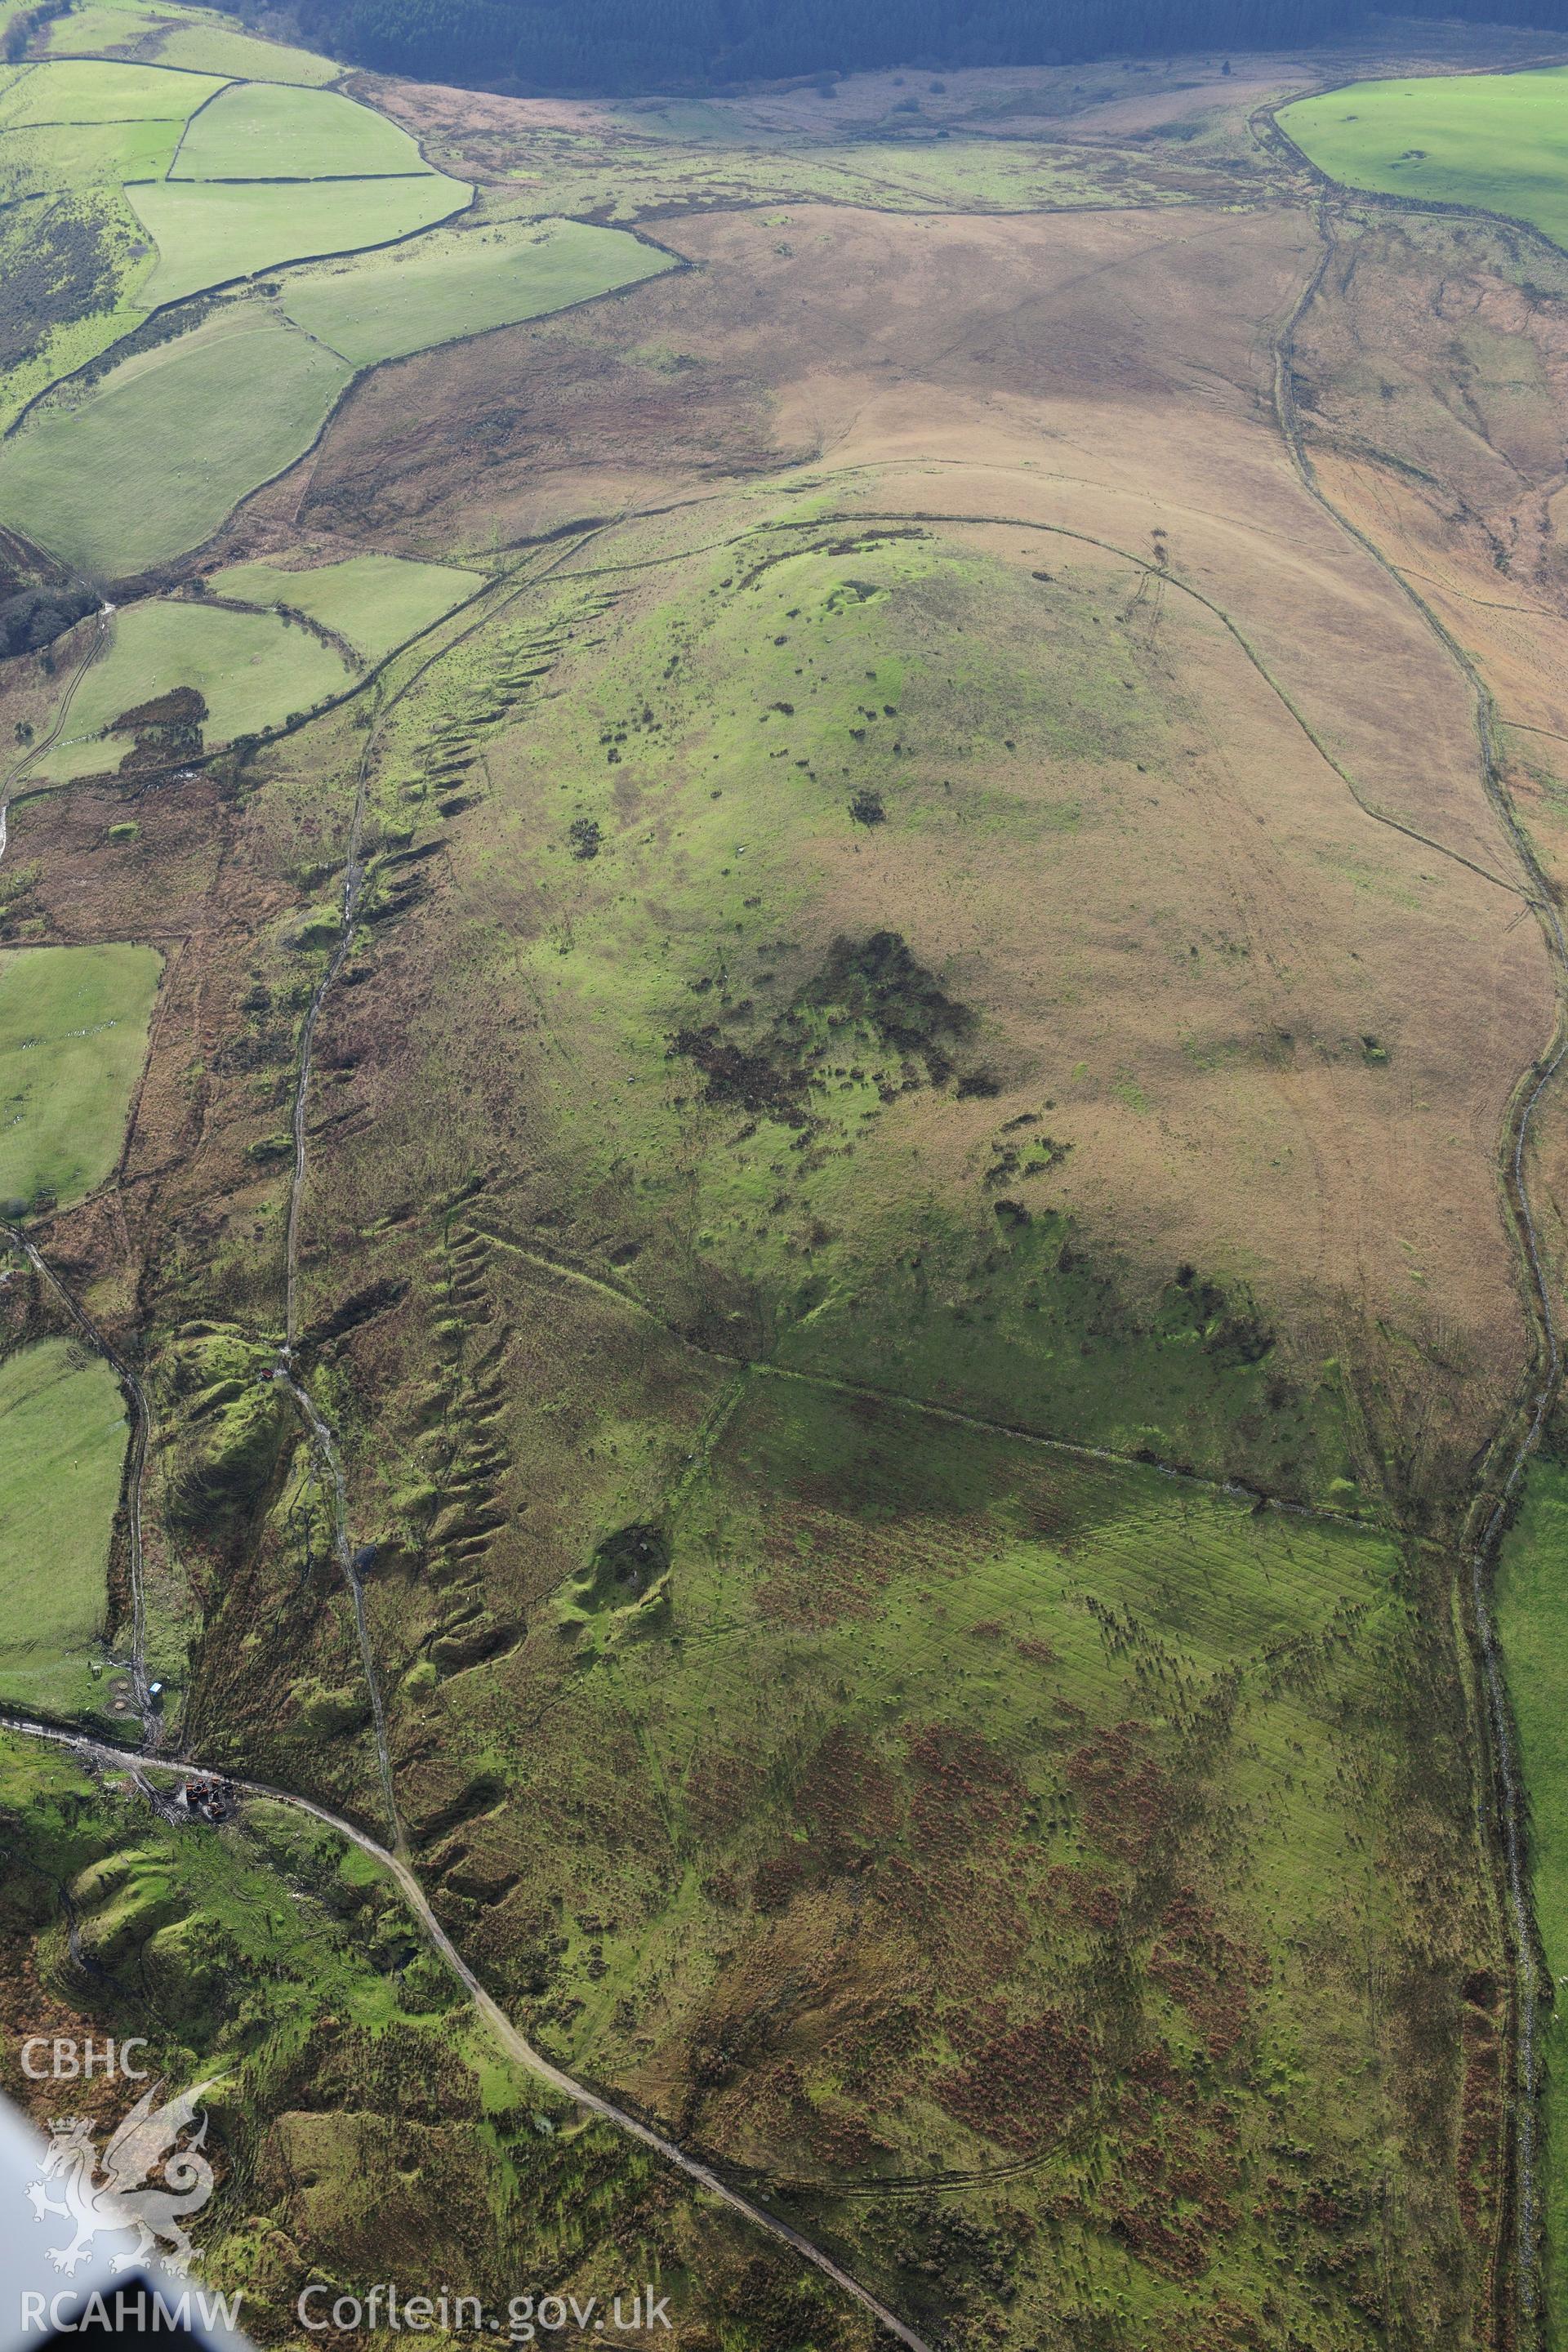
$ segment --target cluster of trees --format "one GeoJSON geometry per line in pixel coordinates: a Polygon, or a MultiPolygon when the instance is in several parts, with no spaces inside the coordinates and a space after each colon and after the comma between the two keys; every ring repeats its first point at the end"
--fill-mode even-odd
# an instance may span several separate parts
{"type": "Polygon", "coordinates": [[[96,605],[97,597],[90,589],[78,585],[30,585],[0,599],[0,659],[44,648],[96,605]]]}
{"type": "MultiPolygon", "coordinates": [[[[1068,63],[1098,57],[1293,47],[1339,36],[1367,19],[1369,0],[294,0],[300,32],[318,46],[380,69],[429,79],[498,83],[536,91],[614,92],[835,74],[900,63],[921,67],[1068,63]]],[[[1568,0],[1405,0],[1415,12],[1491,22],[1508,15],[1542,29],[1568,29],[1568,0]]]]}
{"type": "Polygon", "coordinates": [[[48,23],[70,13],[75,0],[39,0],[39,4],[10,18],[0,44],[0,54],[5,62],[16,62],[27,56],[30,42],[48,23]]]}

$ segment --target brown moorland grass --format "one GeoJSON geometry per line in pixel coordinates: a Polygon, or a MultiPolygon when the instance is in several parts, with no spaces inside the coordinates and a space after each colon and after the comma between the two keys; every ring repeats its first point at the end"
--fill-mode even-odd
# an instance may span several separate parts
{"type": "MultiPolygon", "coordinates": [[[[614,418],[623,453],[662,436],[666,412],[645,391],[648,351],[694,354],[699,435],[729,426],[728,461],[755,451],[757,418],[772,414],[775,449],[814,453],[796,478],[819,511],[869,517],[1010,517],[973,541],[1016,574],[1103,561],[1073,532],[1168,566],[1205,604],[1166,584],[1150,655],[1171,706],[1167,770],[1111,857],[1029,878],[1045,971],[1054,950],[1049,892],[1059,886],[1070,930],[1100,888],[1104,933],[1073,1004],[1036,1014],[1055,1078],[1123,1039],[1129,1071],[1155,1055],[1152,1117],[1104,1092],[1084,1121],[1065,1195],[1159,1267],[1184,1257],[1244,1265],[1300,1310],[1314,1294],[1355,1317],[1394,1316],[1425,1352],[1477,1443],[1515,1381],[1524,1331],[1495,1195],[1493,1152],[1508,1088],[1549,1027],[1549,979],[1505,836],[1483,794],[1464,683],[1387,576],[1301,492],[1270,418],[1267,322],[1282,319],[1315,253],[1310,217],[1103,215],[1062,221],[917,220],[800,210],[788,253],[749,215],[669,225],[667,234],[703,267],[574,320],[504,338],[531,384],[527,409],[501,414],[476,472],[470,428],[482,371],[473,352],[424,359],[365,387],[330,436],[306,490],[310,522],[393,524],[409,552],[456,543],[478,503],[516,533],[613,505],[637,463],[602,481],[586,445],[614,418]],[[1176,1016],[1183,982],[1125,947],[1169,910],[1175,928],[1234,937],[1251,997],[1236,1037],[1176,1016]],[[1361,800],[1426,838],[1413,841],[1358,808],[1361,800]],[[726,366],[705,408],[702,370],[726,366]]],[[[952,957],[999,1020],[1025,989],[1029,943],[1008,919],[1021,877],[972,887],[962,916],[939,877],[947,853],[889,830],[820,846],[820,928],[919,921],[931,964],[952,957]]],[[[735,516],[690,457],[673,468],[667,447],[647,492],[687,504],[650,549],[732,533],[735,516]]],[[[950,1176],[970,1146],[964,1121],[934,1151],[950,1176]]],[[[582,869],[589,905],[603,868],[582,869]]]]}

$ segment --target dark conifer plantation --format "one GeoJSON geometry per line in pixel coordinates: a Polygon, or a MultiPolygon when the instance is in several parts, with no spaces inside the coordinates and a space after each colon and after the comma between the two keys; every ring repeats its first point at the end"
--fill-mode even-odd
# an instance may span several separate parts
{"type": "MultiPolygon", "coordinates": [[[[378,68],[433,79],[514,84],[531,90],[612,92],[845,72],[897,63],[923,67],[1066,63],[1096,57],[1296,46],[1342,34],[1366,20],[1365,0],[300,0],[300,30],[321,47],[378,68]]],[[[1568,27],[1566,0],[1415,0],[1415,13],[1495,23],[1505,16],[1550,31],[1568,27]]]]}

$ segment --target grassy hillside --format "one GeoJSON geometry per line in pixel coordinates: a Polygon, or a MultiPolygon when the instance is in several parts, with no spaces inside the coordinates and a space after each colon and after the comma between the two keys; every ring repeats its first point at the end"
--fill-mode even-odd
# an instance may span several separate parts
{"type": "MultiPolygon", "coordinates": [[[[901,524],[762,501],[595,535],[582,567],[472,625],[388,713],[369,817],[384,842],[342,999],[320,1035],[337,1140],[312,1163],[300,1289],[304,1349],[344,1445],[401,1820],[445,1916],[545,2045],[766,2183],[925,2327],[978,2328],[1005,2302],[1008,2337],[1032,2344],[1052,2312],[1134,2346],[1241,2310],[1348,2350],[1379,2320],[1463,2343],[1493,2221],[1500,2032],[1489,1911],[1471,1871],[1463,1680],[1443,1640],[1448,1563],[1382,1528],[1351,1380],[1266,1309],[1255,1263],[1132,1259],[1102,1205],[1197,1131],[1245,1163],[1254,1238],[1279,1043],[1241,1052],[1269,984],[1199,903],[1237,803],[1194,830],[1203,729],[1296,782],[1279,704],[1204,612],[1179,616],[1132,558],[1053,537],[937,528],[923,479],[901,524]],[[939,2282],[923,2273],[923,2216],[893,2184],[936,2180],[951,2223],[939,2282]],[[1185,927],[1128,945],[1128,905],[1170,906],[1179,875],[1185,927]],[[1386,2187],[1413,2260],[1384,2279],[1375,2219],[1386,2187]],[[1380,1954],[1376,1996],[1345,1953],[1380,1954]]],[[[193,1739],[382,1819],[375,1752],[317,1466],[297,1447],[268,1486],[260,1537],[224,1576],[192,1701],[193,1739]]],[[[1373,1132],[1384,1070],[1355,1029],[1331,1063],[1327,955],[1290,974],[1290,1013],[1373,1132]]],[[[183,1493],[213,1456],[171,1370],[168,1463],[183,1493]]],[[[268,952],[244,1035],[258,1054],[299,967],[284,943],[268,952]]],[[[1368,990],[1376,929],[1352,894],[1341,969],[1368,990]]],[[[1423,902],[1389,889],[1379,920],[1418,938],[1423,902]]],[[[1294,908],[1325,907],[1315,851],[1295,871],[1294,908]]],[[[310,789],[303,744],[274,772],[277,794],[310,789]]]]}
{"type": "MultiPolygon", "coordinates": [[[[445,1919],[544,2046],[759,2180],[794,2183],[792,2209],[930,2330],[983,2322],[1005,2277],[1010,2327],[1027,2344],[1056,2312],[1128,2344],[1267,2305],[1348,2352],[1388,2301],[1376,2240],[1388,2146],[1458,2099],[1460,2042],[1473,2101],[1490,2100],[1498,2020],[1460,1995],[1489,1948],[1485,1907],[1467,1874],[1462,1692],[1437,1648],[1420,1652],[1421,1569],[1375,1532],[1255,1510],[1247,1499],[730,1363],[492,1235],[479,1201],[396,1244],[445,1328],[397,1397],[388,1329],[354,1378],[374,1381],[379,1451],[425,1540],[379,1517],[369,1609],[389,1696],[405,1823],[445,1919]],[[942,2184],[942,2274],[921,2278],[922,2212],[880,2184],[942,2184]],[[1438,1984],[1457,2041],[1433,2042],[1424,2022],[1438,1984]],[[1355,1957],[1369,1944],[1390,1958],[1373,1998],[1355,1957]],[[508,1561],[507,1522],[530,1528],[524,1574],[508,1561]],[[1448,1891],[1440,1913],[1420,1893],[1428,1872],[1448,1891]]],[[[209,1640],[198,1740],[375,1798],[363,1717],[328,1759],[310,1726],[353,1706],[352,1633],[307,1600],[312,1502],[300,1462],[209,1640]]],[[[1398,2308],[1454,2325],[1447,2276],[1468,2277],[1496,2209],[1481,2157],[1466,2158],[1460,2228],[1445,2178],[1400,2182],[1402,2242],[1431,2249],[1397,2284],[1398,2308]]]]}
{"type": "MultiPolygon", "coordinates": [[[[1140,575],[1069,541],[982,549],[927,530],[787,522],[656,574],[658,594],[625,599],[601,627],[607,653],[572,661],[521,729],[489,756],[489,851],[539,877],[541,919],[519,938],[479,949],[486,1001],[534,1005],[563,1068],[525,1112],[545,1155],[519,1189],[518,1216],[549,1221],[567,1251],[637,1253],[634,1289],[664,1314],[790,1364],[941,1400],[993,1420],[1236,1471],[1321,1497],[1350,1476],[1337,1367],[1300,1359],[1257,1308],[1249,1255],[1221,1244],[1121,1276],[1080,1223],[1100,1185],[1155,1172],[1162,1132],[1202,1125],[1217,1169],[1277,1117],[1268,1046],[1238,1052],[1231,1041],[1258,1024],[1261,975],[1223,946],[1224,913],[1155,920],[1148,958],[1109,943],[1131,872],[1157,893],[1180,858],[1191,910],[1214,883],[1196,848],[1164,833],[1172,779],[1192,771],[1171,678],[1206,660],[1206,619],[1165,611],[1157,658],[1142,637],[1140,575]]],[[[1376,1078],[1347,998],[1313,1015],[1325,1038],[1343,1021],[1348,1083],[1378,1119],[1376,1078]]],[[[429,1029],[454,1067],[468,1052],[456,1014],[433,1005],[429,1029]]],[[[1226,672],[1240,705],[1268,729],[1263,693],[1226,672]]],[[[1365,950],[1340,969],[1375,1002],[1365,950]]],[[[363,1181],[391,1181],[370,1136],[363,1181]]],[[[1322,870],[1303,860],[1296,887],[1319,893],[1322,870]]]]}
{"type": "MultiPolygon", "coordinates": [[[[301,1795],[400,1849],[468,1963],[533,2042],[784,2214],[932,2347],[1005,2352],[1481,2352],[1506,2326],[1510,2000],[1452,1545],[1531,1349],[1497,1160],[1515,1085],[1552,1028],[1553,963],[1478,743],[1473,678],[1388,567],[1464,598],[1454,643],[1507,627],[1509,744],[1557,739],[1553,398],[1568,294],[1500,234],[1397,214],[1346,225],[1254,122],[1300,68],[1245,58],[880,75],[590,106],[354,78],[174,0],[98,0],[41,25],[0,101],[5,396],[82,361],[0,446],[7,826],[1,890],[0,1178],[63,1290],[146,1388],[144,1649],[174,1751],[301,1795]],[[1325,495],[1314,499],[1280,421],[1293,390],[1325,495]],[[1365,475],[1361,538],[1324,501],[1365,475]],[[37,80],[90,118],[39,116],[37,80]]],[[[216,1832],[4,1741],[0,2022],[147,2032],[171,2080],[214,2074],[209,2275],[245,2287],[257,2341],[293,2341],[298,2286],[437,2268],[500,2321],[510,2293],[668,2281],[689,2352],[871,2352],[867,2313],[501,2058],[372,1854],[321,1822],[259,1799],[216,1832]]],[[[106,1365],[67,1348],[60,1292],[19,1254],[0,1284],[0,1528],[18,1529],[8,1671],[48,1705],[131,1713],[104,1554],[126,1432],[106,1365]]],[[[1551,1592],[1510,1559],[1545,1934],[1552,1934],[1551,1592]]],[[[1562,829],[1544,747],[1506,781],[1546,859],[1562,829]]],[[[1515,1540],[1552,1556],[1541,1488],[1515,1540]]]]}

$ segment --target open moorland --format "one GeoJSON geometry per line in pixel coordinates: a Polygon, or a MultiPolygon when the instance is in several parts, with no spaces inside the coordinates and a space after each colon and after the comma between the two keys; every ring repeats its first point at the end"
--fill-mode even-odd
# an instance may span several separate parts
{"type": "Polygon", "coordinates": [[[1568,299],[1548,41],[1458,31],[1301,56],[865,76],[697,100],[519,100],[358,73],[172,0],[96,0],[30,30],[0,89],[0,169],[44,236],[0,384],[0,1679],[8,1846],[0,2000],[22,2032],[144,2032],[170,2080],[206,2081],[220,2175],[202,2242],[259,2343],[304,2343],[295,2298],[317,2276],[359,2293],[413,2261],[498,2314],[527,2280],[564,2295],[657,2280],[694,2352],[862,2352],[892,2325],[913,2349],[1524,2347],[1563,2325],[1568,2147],[1552,1986],[1568,1965],[1556,1328],[1566,1122],[1552,1076],[1565,993],[1568,299]],[[236,1781],[221,1826],[172,1801],[184,1762],[236,1781]]]}

